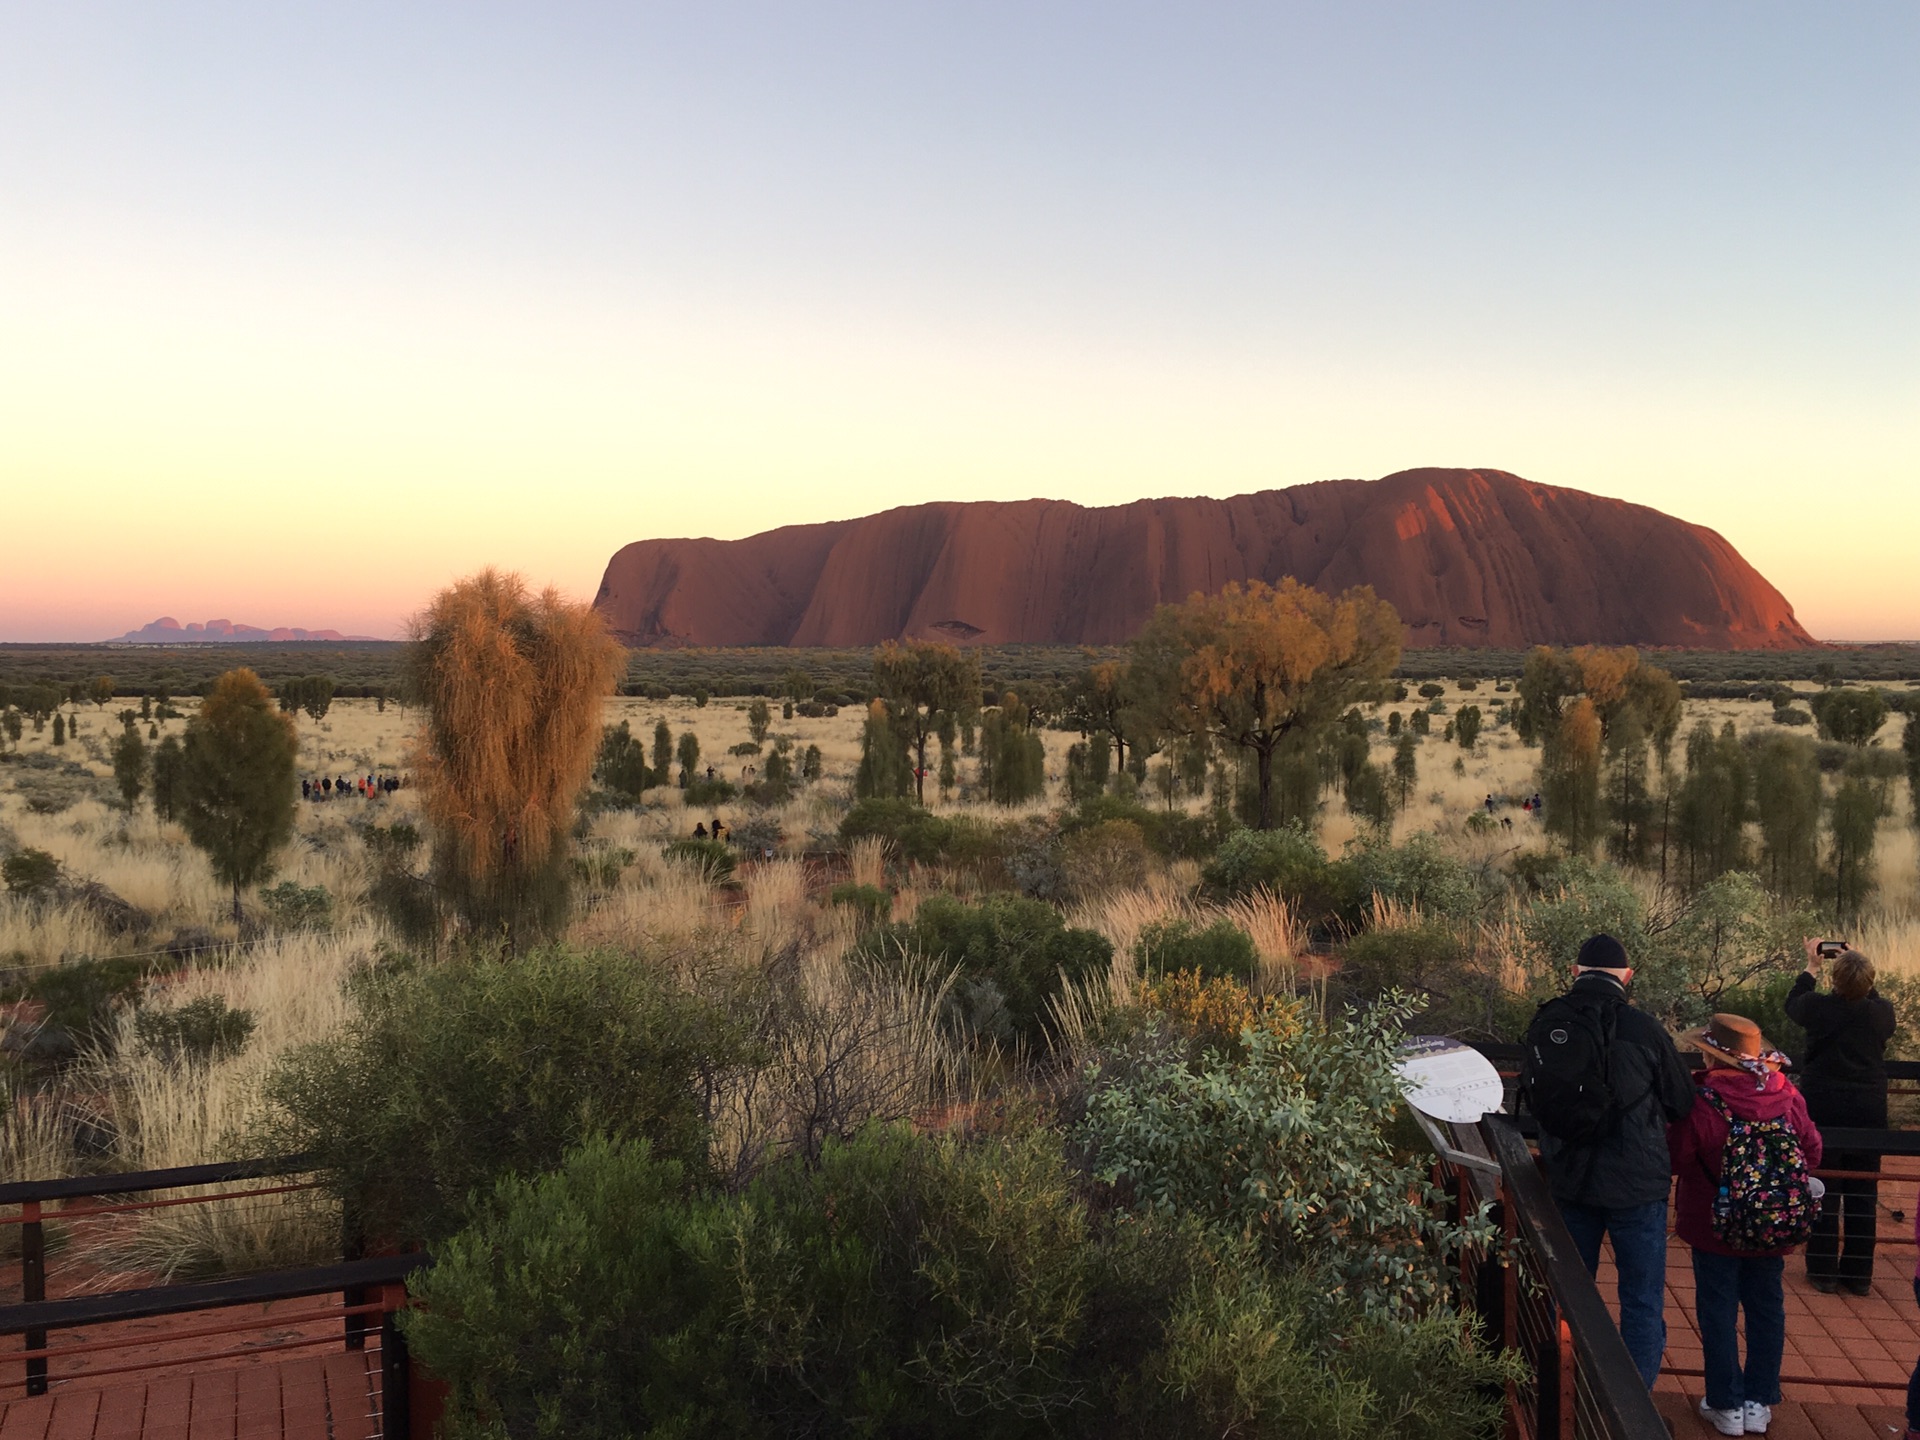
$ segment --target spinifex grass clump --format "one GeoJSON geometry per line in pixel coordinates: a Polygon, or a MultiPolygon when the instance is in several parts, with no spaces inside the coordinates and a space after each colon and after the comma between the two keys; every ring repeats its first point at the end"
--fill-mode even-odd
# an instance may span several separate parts
{"type": "Polygon", "coordinates": [[[567,603],[552,588],[533,598],[520,577],[486,569],[440,593],[414,624],[413,684],[426,712],[415,764],[425,812],[435,831],[434,884],[440,898],[473,933],[503,939],[511,948],[533,935],[557,931],[565,916],[568,891],[566,844],[577,796],[589,778],[600,736],[600,707],[624,669],[624,654],[590,606],[567,603]]]}

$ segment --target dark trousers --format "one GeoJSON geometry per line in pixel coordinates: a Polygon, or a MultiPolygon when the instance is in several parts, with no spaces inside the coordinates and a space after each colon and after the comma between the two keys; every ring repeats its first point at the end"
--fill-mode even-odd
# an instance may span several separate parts
{"type": "MultiPolygon", "coordinates": [[[[1806,1267],[1808,1275],[1843,1280],[1871,1280],[1878,1218],[1878,1182],[1872,1179],[1827,1180],[1827,1190],[1812,1236],[1806,1247],[1806,1267]]],[[[1880,1171],[1882,1158],[1874,1152],[1830,1151],[1823,1158],[1822,1169],[1880,1171]]]]}
{"type": "MultiPolygon", "coordinates": [[[[1819,1218],[1806,1250],[1806,1264],[1808,1276],[1845,1281],[1871,1280],[1877,1221],[1878,1182],[1871,1180],[1830,1180],[1819,1218]]],[[[1884,1129],[1888,1124],[1887,1097],[1884,1086],[1835,1085],[1810,1076],[1801,1083],[1810,1115],[1816,1125],[1884,1129]]],[[[1880,1171],[1880,1158],[1872,1153],[1828,1150],[1820,1168],[1832,1170],[1880,1171]]]]}
{"type": "Polygon", "coordinates": [[[1667,1203],[1664,1199],[1640,1206],[1620,1208],[1595,1207],[1560,1201],[1558,1207],[1577,1250],[1590,1274],[1597,1272],[1603,1237],[1611,1237],[1617,1273],[1621,1336],[1649,1390],[1658,1376],[1665,1348],[1664,1294],[1667,1247],[1667,1203]]]}
{"type": "Polygon", "coordinates": [[[1748,1401],[1770,1406],[1781,1402],[1780,1377],[1785,1331],[1782,1279],[1785,1264],[1781,1257],[1719,1255],[1696,1249],[1692,1250],[1697,1316],[1704,1354],[1706,1404],[1713,1409],[1738,1409],[1748,1401]],[[1738,1327],[1744,1311],[1746,1354],[1744,1365],[1739,1354],[1738,1327]]]}

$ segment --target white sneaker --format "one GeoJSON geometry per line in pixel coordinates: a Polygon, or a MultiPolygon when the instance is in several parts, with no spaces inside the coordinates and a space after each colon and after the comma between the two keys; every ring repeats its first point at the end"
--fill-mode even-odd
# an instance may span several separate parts
{"type": "Polygon", "coordinates": [[[1739,1436],[1747,1433],[1744,1408],[1718,1409],[1711,1408],[1703,1397],[1698,1407],[1700,1415],[1722,1435],[1739,1436]]]}
{"type": "Polygon", "coordinates": [[[1771,1418],[1771,1407],[1756,1402],[1749,1401],[1745,1403],[1743,1416],[1746,1434],[1765,1434],[1770,1426],[1771,1418]]]}

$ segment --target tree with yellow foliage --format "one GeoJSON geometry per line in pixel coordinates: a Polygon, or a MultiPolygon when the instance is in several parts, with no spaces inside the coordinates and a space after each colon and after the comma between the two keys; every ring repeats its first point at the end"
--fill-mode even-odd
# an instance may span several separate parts
{"type": "Polygon", "coordinates": [[[425,713],[414,760],[425,813],[435,835],[435,888],[473,933],[497,937],[513,949],[528,935],[553,932],[564,921],[567,898],[566,843],[577,797],[590,776],[600,737],[602,703],[624,671],[625,655],[591,606],[566,601],[552,588],[534,597],[519,576],[488,568],[438,594],[413,623],[412,685],[425,713]]]}
{"type": "Polygon", "coordinates": [[[1274,827],[1273,756],[1287,743],[1318,734],[1357,702],[1375,698],[1400,655],[1401,623],[1395,609],[1363,586],[1332,597],[1288,577],[1274,587],[1260,581],[1230,583],[1216,595],[1195,595],[1183,604],[1160,606],[1135,642],[1133,669],[1144,695],[1154,696],[1165,728],[1184,735],[1203,736],[1252,754],[1257,775],[1259,829],[1274,827]]]}

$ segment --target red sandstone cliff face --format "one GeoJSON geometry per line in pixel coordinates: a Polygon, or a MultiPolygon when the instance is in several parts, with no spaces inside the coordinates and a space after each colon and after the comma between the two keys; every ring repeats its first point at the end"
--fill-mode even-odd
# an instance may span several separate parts
{"type": "Polygon", "coordinates": [[[998,643],[1111,644],[1129,640],[1156,606],[1237,580],[1294,577],[1330,592],[1367,583],[1400,611],[1411,647],[1595,643],[1718,648],[1796,648],[1814,643],[1781,595],[1717,533],[1643,507],[1487,470],[1421,469],[1373,481],[1337,480],[1223,499],[1175,498],[1096,508],[1055,501],[937,503],[906,507],[859,519],[780,529],[734,541],[652,540],[626,545],[610,560],[595,603],[628,644],[855,646],[908,635],[998,643]]]}

